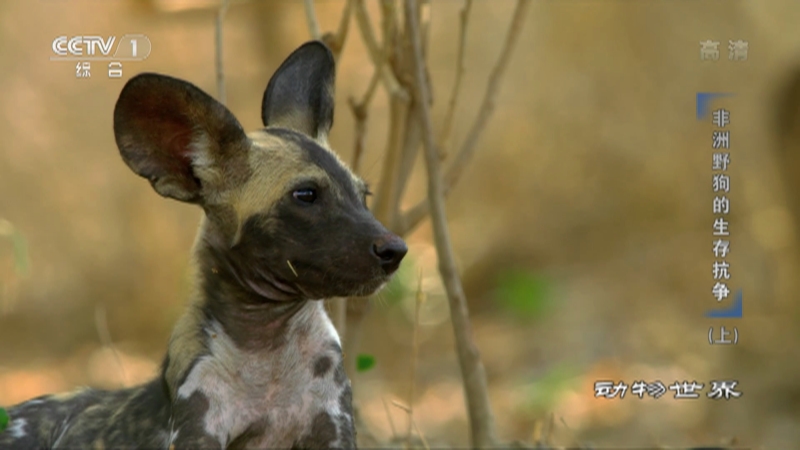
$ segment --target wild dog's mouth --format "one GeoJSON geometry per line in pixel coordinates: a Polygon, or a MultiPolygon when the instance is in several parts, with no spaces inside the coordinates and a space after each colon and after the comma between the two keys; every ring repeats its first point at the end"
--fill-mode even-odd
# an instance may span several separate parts
{"type": "Polygon", "coordinates": [[[256,268],[251,266],[248,270],[236,270],[236,277],[241,286],[266,300],[281,301],[324,299],[335,297],[361,297],[373,295],[385,287],[390,281],[393,275],[380,270],[368,271],[364,273],[358,270],[324,270],[313,265],[307,265],[298,261],[291,264],[291,271],[287,274],[276,274],[273,270],[256,268]]]}
{"type": "Polygon", "coordinates": [[[336,297],[359,297],[368,296],[376,293],[385,287],[393,276],[381,272],[373,275],[362,278],[353,276],[352,272],[337,277],[335,274],[328,273],[319,277],[310,274],[305,282],[301,280],[296,283],[297,288],[303,295],[306,299],[320,299],[336,297]]]}

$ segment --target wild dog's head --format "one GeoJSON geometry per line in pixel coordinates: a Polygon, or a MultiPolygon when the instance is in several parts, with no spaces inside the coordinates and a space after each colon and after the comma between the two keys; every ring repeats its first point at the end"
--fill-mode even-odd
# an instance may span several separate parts
{"type": "Polygon", "coordinates": [[[130,79],[121,92],[114,111],[114,132],[122,158],[135,173],[147,179],[160,195],[202,206],[207,216],[200,240],[201,264],[214,273],[223,272],[244,289],[270,300],[321,299],[335,296],[366,295],[378,290],[397,269],[407,250],[405,243],[376,220],[366,207],[367,186],[328,149],[327,136],[334,120],[334,62],[331,52],[320,42],[308,42],[292,53],[271,78],[263,97],[262,113],[263,129],[246,134],[233,114],[224,106],[190,83],[166,76],[146,73],[130,79]]]}

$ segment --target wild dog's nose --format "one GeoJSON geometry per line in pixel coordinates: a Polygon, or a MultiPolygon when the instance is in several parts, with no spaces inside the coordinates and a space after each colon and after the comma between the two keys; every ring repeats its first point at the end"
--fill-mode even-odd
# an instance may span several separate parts
{"type": "Polygon", "coordinates": [[[379,238],[373,243],[372,250],[373,254],[379,259],[382,268],[387,274],[391,274],[396,271],[408,250],[407,246],[403,240],[394,234],[388,234],[379,238]]]}

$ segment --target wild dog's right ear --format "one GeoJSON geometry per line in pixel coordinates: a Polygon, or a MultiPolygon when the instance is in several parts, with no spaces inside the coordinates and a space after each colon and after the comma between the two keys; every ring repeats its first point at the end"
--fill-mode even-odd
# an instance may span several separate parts
{"type": "Polygon", "coordinates": [[[124,161],[135,173],[149,180],[154,189],[163,196],[191,203],[201,203],[204,192],[217,179],[222,163],[238,154],[245,154],[243,146],[247,139],[244,131],[238,121],[226,107],[192,84],[172,77],[150,73],[143,73],[130,79],[121,91],[114,110],[114,131],[117,145],[124,161]]]}
{"type": "Polygon", "coordinates": [[[333,54],[327,46],[319,41],[311,41],[299,47],[283,62],[270,80],[263,97],[262,110],[262,121],[265,126],[274,126],[288,128],[305,134],[315,139],[324,141],[333,123],[334,102],[335,66],[333,54]]]}

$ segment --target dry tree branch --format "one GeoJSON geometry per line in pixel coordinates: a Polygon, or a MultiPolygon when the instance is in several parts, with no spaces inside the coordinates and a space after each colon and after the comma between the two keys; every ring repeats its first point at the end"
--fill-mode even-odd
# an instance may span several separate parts
{"type": "Polygon", "coordinates": [[[352,15],[352,0],[346,0],[345,8],[343,12],[336,32],[332,36],[328,33],[328,39],[326,39],[327,43],[337,57],[341,53],[349,31],[350,20],[352,15]]]}
{"type": "MultiPolygon", "coordinates": [[[[412,430],[411,427],[413,415],[413,406],[416,393],[416,376],[418,359],[419,345],[419,332],[420,312],[421,306],[425,299],[425,295],[422,289],[422,272],[420,268],[418,286],[415,298],[415,313],[413,326],[412,345],[412,355],[410,367],[410,389],[408,402],[409,408],[409,414],[410,418],[408,426],[408,437],[410,440],[412,430]]],[[[408,445],[412,444],[409,439],[408,445]]]]}
{"type": "Polygon", "coordinates": [[[429,95],[418,25],[415,13],[416,0],[405,0],[406,24],[412,44],[416,104],[422,120],[424,153],[428,175],[428,195],[431,205],[431,214],[435,244],[439,261],[439,270],[448,297],[458,356],[462,375],[464,379],[464,387],[470,425],[472,447],[485,448],[495,443],[494,419],[488,396],[486,376],[472,332],[466,301],[461,283],[456,267],[454,254],[447,225],[443,192],[443,180],[441,175],[428,102],[429,95]]]}
{"type": "MultiPolygon", "coordinates": [[[[383,223],[388,224],[394,223],[397,212],[394,201],[398,194],[398,168],[402,158],[403,142],[408,122],[410,106],[410,98],[405,88],[398,92],[390,92],[389,124],[390,128],[387,137],[386,146],[379,184],[377,188],[373,206],[373,211],[377,219],[383,223]]],[[[392,63],[397,48],[394,44],[397,34],[397,18],[393,1],[383,1],[381,5],[382,19],[381,23],[384,42],[380,54],[380,62],[384,71],[390,71],[397,80],[402,74],[395,73],[396,69],[392,63]]]]}
{"type": "Polygon", "coordinates": [[[383,223],[388,224],[394,223],[398,212],[394,207],[394,200],[397,196],[398,186],[398,169],[401,158],[402,145],[409,113],[410,103],[407,99],[393,96],[390,100],[390,114],[389,118],[390,128],[387,138],[386,147],[380,180],[375,197],[373,212],[377,219],[383,223]]]}
{"type": "Polygon", "coordinates": [[[445,158],[447,154],[447,147],[449,147],[455,113],[463,76],[465,71],[464,60],[467,31],[469,16],[472,6],[473,0],[465,0],[464,6],[460,12],[460,31],[457,54],[456,71],[450,98],[448,104],[448,108],[439,138],[438,147],[440,151],[440,158],[445,158]]]}
{"type": "MultiPolygon", "coordinates": [[[[531,0],[518,0],[501,54],[489,78],[484,96],[477,116],[462,146],[444,175],[445,182],[443,188],[443,194],[447,195],[459,180],[461,174],[473,155],[478,141],[494,111],[496,103],[496,98],[513,51],[516,46],[528,8],[531,0]]],[[[418,225],[430,212],[429,200],[427,198],[410,208],[401,218],[395,229],[402,233],[407,233],[418,225]]]]}
{"type": "Polygon", "coordinates": [[[223,47],[223,23],[225,15],[229,6],[229,0],[222,0],[216,16],[215,31],[215,62],[216,76],[218,95],[218,99],[222,104],[226,104],[226,96],[224,72],[223,47]]]}
{"type": "Polygon", "coordinates": [[[396,438],[397,435],[393,419],[392,420],[391,414],[389,410],[388,405],[385,399],[386,398],[382,398],[382,402],[386,413],[388,422],[392,433],[392,439],[396,438]]]}
{"type": "Polygon", "coordinates": [[[503,50],[497,63],[490,75],[485,95],[480,107],[478,115],[465,141],[445,175],[445,181],[447,185],[452,186],[456,184],[464,168],[474,153],[477,143],[494,111],[496,106],[496,99],[504,75],[512,54],[517,42],[530,4],[530,0],[518,0],[503,50]]]}
{"type": "MultiPolygon", "coordinates": [[[[408,110],[409,115],[406,121],[406,131],[395,177],[396,182],[395,195],[392,204],[395,219],[391,224],[392,230],[397,230],[397,224],[401,222],[400,215],[401,203],[406,190],[409,179],[412,173],[422,139],[422,132],[418,109],[413,107],[408,110]]],[[[429,0],[424,0],[418,3],[416,13],[421,25],[421,39],[423,47],[423,57],[427,58],[427,46],[430,34],[431,5],[429,0]]],[[[410,45],[407,38],[406,47],[406,60],[412,59],[409,49],[410,45]]],[[[426,79],[430,87],[429,75],[426,69],[426,79]]],[[[433,105],[432,93],[428,103],[433,105]]],[[[413,79],[413,75],[409,72],[408,76],[413,79]]]]}
{"type": "MultiPolygon", "coordinates": [[[[347,0],[336,31],[323,33],[318,39],[321,39],[331,50],[337,61],[342,51],[349,32],[350,20],[352,15],[353,7],[352,0],[347,0]]],[[[314,34],[311,22],[309,20],[309,29],[313,38],[314,34]]],[[[316,16],[313,13],[313,8],[311,14],[312,14],[315,20],[316,16]]],[[[313,3],[308,1],[305,4],[313,3]]]]}
{"type": "Polygon", "coordinates": [[[97,304],[95,308],[95,327],[102,345],[107,349],[111,351],[118,366],[121,373],[122,383],[123,387],[129,387],[129,379],[123,363],[118,351],[111,338],[107,320],[107,316],[105,308],[101,305],[97,304]]]}
{"type": "Polygon", "coordinates": [[[320,40],[322,37],[320,26],[317,18],[314,6],[314,0],[304,0],[304,3],[307,22],[312,39],[316,40],[320,40]]]}
{"type": "Polygon", "coordinates": [[[430,447],[426,439],[416,423],[417,422],[413,420],[413,417],[410,417],[410,423],[412,424],[418,435],[423,444],[423,448],[426,450],[430,450],[430,447]]]}
{"type": "MultiPolygon", "coordinates": [[[[405,121],[406,127],[401,148],[392,174],[394,183],[392,195],[389,208],[392,212],[393,220],[388,223],[393,229],[400,213],[400,205],[406,190],[407,184],[413,170],[414,165],[422,139],[419,111],[413,104],[415,100],[412,95],[410,106],[407,111],[405,121]]],[[[413,84],[413,69],[409,63],[413,56],[410,50],[410,39],[406,30],[402,39],[395,39],[394,46],[397,62],[398,77],[407,85],[413,84]]],[[[422,4],[418,4],[415,13],[419,22],[430,17],[430,5],[426,2],[422,4]]],[[[423,46],[425,45],[427,35],[422,30],[423,46]]],[[[385,1],[394,5],[392,0],[385,1]]],[[[427,53],[423,48],[423,56],[427,53]]]]}
{"type": "Polygon", "coordinates": [[[381,26],[383,37],[383,55],[386,56],[397,52],[396,46],[398,38],[398,21],[396,9],[396,5],[394,0],[381,0],[380,6],[381,8],[381,26]]]}
{"type": "Polygon", "coordinates": [[[411,407],[403,404],[397,401],[392,400],[392,405],[402,410],[407,413],[408,417],[408,431],[406,444],[405,448],[409,449],[414,448],[412,444],[412,430],[416,430],[419,437],[422,442],[423,446],[426,450],[430,450],[428,443],[421,431],[417,425],[413,417],[413,411],[411,407]]]}
{"type": "Polygon", "coordinates": [[[368,115],[367,108],[377,88],[378,83],[380,79],[380,67],[376,67],[363,98],[359,103],[352,97],[348,98],[348,102],[355,119],[355,139],[353,156],[350,167],[356,173],[360,172],[359,171],[364,148],[364,141],[366,133],[366,123],[368,115]]]}
{"type": "Polygon", "coordinates": [[[373,64],[377,67],[382,67],[381,72],[381,78],[387,90],[392,97],[396,96],[407,97],[408,95],[398,81],[389,64],[384,64],[384,59],[388,56],[383,54],[374,34],[364,0],[352,0],[354,3],[354,14],[362,36],[373,64]]]}

